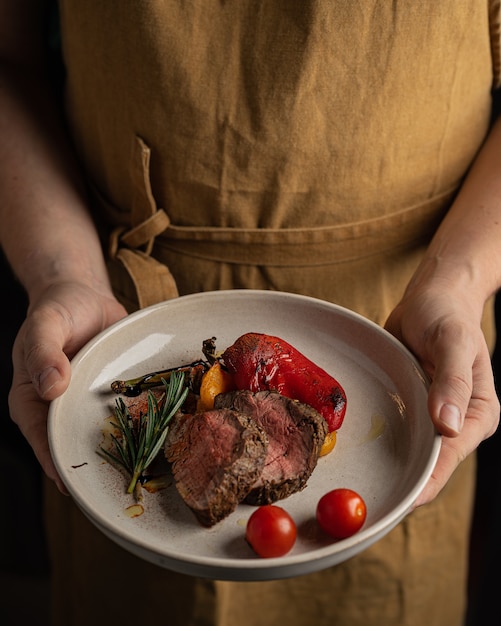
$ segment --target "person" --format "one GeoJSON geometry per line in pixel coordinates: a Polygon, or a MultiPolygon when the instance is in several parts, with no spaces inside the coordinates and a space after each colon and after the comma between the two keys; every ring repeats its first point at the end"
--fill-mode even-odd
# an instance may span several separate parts
{"type": "Polygon", "coordinates": [[[492,98],[501,81],[499,2],[477,0],[407,3],[350,3],[334,1],[173,0],[58,2],[64,67],[64,98],[53,98],[44,61],[43,4],[29,0],[0,0],[1,246],[29,298],[29,308],[13,349],[14,375],[9,399],[11,415],[31,445],[47,477],[46,516],[52,563],[54,624],[121,623],[204,625],[309,624],[460,625],[465,615],[468,535],[474,486],[475,448],[495,431],[500,416],[489,357],[494,341],[492,298],[501,285],[501,123],[491,123],[492,98]],[[431,379],[428,413],[443,439],[437,466],[412,511],[391,533],[350,561],[317,573],[290,579],[249,583],[201,580],[158,568],[127,553],[104,537],[75,507],[50,458],[46,422],[48,404],[66,390],[71,376],[70,360],[88,340],[132,310],[182,294],[225,288],[260,288],[300,293],[338,303],[385,326],[412,350],[431,379]]]}

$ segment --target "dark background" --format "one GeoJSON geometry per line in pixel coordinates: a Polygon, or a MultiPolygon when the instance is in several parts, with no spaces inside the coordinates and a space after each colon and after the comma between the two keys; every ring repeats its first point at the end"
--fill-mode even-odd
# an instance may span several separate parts
{"type": "Polygon", "coordinates": [[[42,626],[47,625],[49,580],[50,570],[46,549],[42,515],[41,473],[33,453],[16,426],[9,418],[7,399],[12,377],[11,348],[17,331],[25,316],[26,302],[24,292],[14,278],[4,259],[0,255],[0,291],[4,302],[1,320],[0,369],[0,568],[0,622],[6,626],[10,626],[33,623],[42,626]]]}

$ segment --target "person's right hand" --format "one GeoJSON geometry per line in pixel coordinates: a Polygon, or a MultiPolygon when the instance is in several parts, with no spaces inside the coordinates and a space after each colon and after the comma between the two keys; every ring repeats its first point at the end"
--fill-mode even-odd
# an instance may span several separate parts
{"type": "Polygon", "coordinates": [[[29,307],[27,317],[20,329],[13,346],[13,381],[9,396],[9,405],[11,417],[31,446],[46,475],[55,482],[62,493],[68,493],[56,470],[50,454],[47,431],[47,418],[49,403],[65,391],[70,381],[71,372],[70,361],[80,348],[97,334],[126,315],[126,311],[108,289],[97,291],[84,284],[72,282],[55,284],[43,291],[29,307]]]}

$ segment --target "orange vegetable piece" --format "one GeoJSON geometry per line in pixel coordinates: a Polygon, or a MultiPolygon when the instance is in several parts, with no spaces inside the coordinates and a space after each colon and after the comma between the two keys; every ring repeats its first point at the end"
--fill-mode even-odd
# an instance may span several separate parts
{"type": "Polygon", "coordinates": [[[216,361],[203,376],[200,388],[200,401],[198,405],[198,410],[210,410],[214,408],[214,400],[217,394],[230,391],[235,389],[232,375],[221,367],[220,363],[216,361]]]}
{"type": "Polygon", "coordinates": [[[334,449],[336,442],[337,438],[336,431],[329,431],[326,436],[323,444],[320,450],[319,456],[323,456],[329,453],[334,449]]]}

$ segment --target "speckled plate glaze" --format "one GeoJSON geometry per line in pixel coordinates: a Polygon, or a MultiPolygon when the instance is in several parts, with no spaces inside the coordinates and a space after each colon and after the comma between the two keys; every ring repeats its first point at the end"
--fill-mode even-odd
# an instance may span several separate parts
{"type": "Polygon", "coordinates": [[[56,466],[76,504],[101,531],[125,549],[160,566],[191,575],[229,580],[266,580],[292,577],[324,569],[354,556],[384,536],[405,517],[430,476],[439,452],[440,442],[427,413],[428,383],[415,359],[397,340],[372,322],[341,307],[304,296],[269,291],[231,290],[186,296],[144,309],[118,322],[91,341],[72,361],[73,377],[67,392],[51,404],[49,415],[49,441],[56,466]],[[202,528],[177,494],[174,484],[155,494],[145,493],[144,514],[131,518],[126,509],[134,502],[126,495],[124,477],[97,454],[105,418],[112,412],[117,396],[110,391],[110,382],[188,363],[201,357],[202,340],[214,336],[221,351],[243,333],[253,331],[281,336],[334,376],[344,387],[348,399],[346,416],[333,453],[321,458],[305,489],[279,503],[291,513],[298,526],[298,539],[291,553],[281,558],[259,559],[244,540],[245,524],[254,507],[241,504],[234,513],[211,529],[202,528]],[[316,503],[323,494],[336,487],[349,487],[361,493],[369,509],[365,525],[355,536],[335,542],[319,532],[315,520],[316,503]]]}

